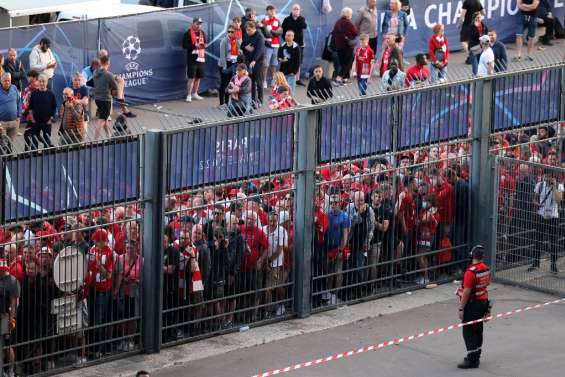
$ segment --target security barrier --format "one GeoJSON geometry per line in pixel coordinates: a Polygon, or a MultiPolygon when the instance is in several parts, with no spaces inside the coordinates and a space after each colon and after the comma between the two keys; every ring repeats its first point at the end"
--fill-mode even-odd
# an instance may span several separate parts
{"type": "MultiPolygon", "coordinates": [[[[559,255],[559,248],[535,236],[520,217],[505,219],[505,211],[518,211],[522,195],[507,200],[505,183],[497,197],[492,195],[496,174],[487,168],[496,156],[511,151],[515,160],[499,159],[498,169],[511,164],[511,176],[521,163],[552,173],[557,182],[563,177],[559,168],[543,166],[551,155],[561,161],[563,136],[560,122],[564,119],[563,65],[374,96],[216,122],[204,122],[169,131],[150,130],[141,135],[120,137],[107,141],[47,149],[1,157],[3,194],[0,235],[4,260],[0,264],[5,296],[14,299],[13,278],[22,286],[18,308],[12,300],[2,308],[3,334],[10,334],[4,366],[12,366],[21,375],[48,374],[138,352],[158,352],[160,348],[253,325],[304,316],[341,305],[437,284],[460,276],[470,244],[488,244],[501,278],[540,260],[539,271],[552,273],[552,258],[559,255]],[[524,82],[549,75],[561,81],[551,91],[558,111],[538,112],[535,118],[514,116],[518,123],[495,125],[499,85],[514,85],[514,91],[525,89],[524,82]],[[533,256],[528,249],[533,243],[550,248],[533,256]],[[494,207],[498,219],[489,222],[494,207]]],[[[542,89],[512,99],[533,110],[548,94],[542,89]]]]}

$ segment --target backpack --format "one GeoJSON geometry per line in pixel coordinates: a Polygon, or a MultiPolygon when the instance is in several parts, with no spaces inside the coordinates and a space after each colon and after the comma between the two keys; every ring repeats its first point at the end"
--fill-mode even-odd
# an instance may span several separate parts
{"type": "Polygon", "coordinates": [[[333,53],[336,51],[335,46],[335,41],[333,36],[333,32],[330,32],[325,39],[324,44],[324,48],[322,54],[322,59],[331,62],[333,61],[333,53]]]}

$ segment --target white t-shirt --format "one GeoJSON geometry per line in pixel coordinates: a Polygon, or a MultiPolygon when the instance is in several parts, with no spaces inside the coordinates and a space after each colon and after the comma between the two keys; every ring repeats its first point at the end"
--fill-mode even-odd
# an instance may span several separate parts
{"type": "MultiPolygon", "coordinates": [[[[262,227],[263,232],[266,234],[269,243],[268,254],[269,258],[276,253],[279,246],[282,246],[283,248],[288,247],[288,236],[286,231],[283,227],[279,226],[272,232],[270,232],[269,226],[267,225],[262,227]]],[[[282,267],[284,260],[284,250],[278,257],[277,259],[272,261],[271,267],[282,267]]]]}
{"type": "Polygon", "coordinates": [[[488,69],[488,64],[492,64],[493,68],[495,59],[493,50],[490,47],[485,50],[481,54],[478,66],[478,76],[486,76],[489,74],[488,69]]]}
{"type": "Polygon", "coordinates": [[[558,205],[555,200],[553,190],[563,193],[565,191],[563,183],[557,183],[556,187],[552,189],[548,183],[544,180],[537,183],[534,191],[539,197],[540,207],[537,213],[545,219],[559,218],[559,210],[558,205]]]}

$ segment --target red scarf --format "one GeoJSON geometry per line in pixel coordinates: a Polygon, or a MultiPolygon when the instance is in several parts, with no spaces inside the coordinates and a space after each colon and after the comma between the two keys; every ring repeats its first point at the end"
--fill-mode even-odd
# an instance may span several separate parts
{"type": "Polygon", "coordinates": [[[384,50],[383,55],[380,69],[380,73],[381,77],[383,76],[384,72],[386,72],[388,70],[389,62],[392,52],[392,48],[388,47],[384,50]]]}
{"type": "MultiPolygon", "coordinates": [[[[249,76],[245,75],[240,78],[237,74],[233,77],[232,81],[235,87],[236,87],[239,89],[240,89],[242,84],[244,81],[244,80],[249,76]]],[[[231,93],[231,98],[234,100],[239,100],[239,91],[231,93]]]]}
{"type": "Polygon", "coordinates": [[[196,61],[199,62],[205,62],[205,48],[201,48],[198,46],[204,45],[205,41],[205,39],[204,32],[200,30],[197,35],[194,29],[190,27],[190,35],[192,44],[196,47],[193,51],[193,54],[197,54],[197,58],[196,61]]]}
{"type": "Polygon", "coordinates": [[[229,38],[230,46],[230,55],[229,59],[233,62],[236,62],[237,60],[239,50],[237,40],[235,37],[231,37],[229,38]]]}

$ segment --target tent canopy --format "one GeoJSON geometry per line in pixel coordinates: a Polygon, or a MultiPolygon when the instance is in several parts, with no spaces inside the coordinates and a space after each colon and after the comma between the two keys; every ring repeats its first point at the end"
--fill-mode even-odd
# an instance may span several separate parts
{"type": "MultiPolygon", "coordinates": [[[[26,1],[18,0],[2,0],[0,3],[0,9],[4,9],[11,18],[15,17],[35,15],[38,14],[60,12],[69,9],[76,9],[78,4],[90,2],[92,6],[92,0],[24,0],[26,1]]],[[[119,0],[99,0],[96,2],[100,5],[100,3],[119,3],[119,0]]]]}

